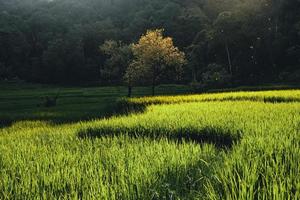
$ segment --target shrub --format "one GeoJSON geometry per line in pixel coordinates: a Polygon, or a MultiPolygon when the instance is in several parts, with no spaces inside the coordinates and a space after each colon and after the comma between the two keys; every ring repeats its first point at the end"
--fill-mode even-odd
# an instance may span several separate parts
{"type": "Polygon", "coordinates": [[[202,78],[201,84],[202,82],[202,87],[208,89],[212,88],[225,87],[230,85],[231,77],[231,76],[221,65],[214,63],[210,64],[209,64],[207,68],[208,70],[201,75],[201,80],[202,78]]]}

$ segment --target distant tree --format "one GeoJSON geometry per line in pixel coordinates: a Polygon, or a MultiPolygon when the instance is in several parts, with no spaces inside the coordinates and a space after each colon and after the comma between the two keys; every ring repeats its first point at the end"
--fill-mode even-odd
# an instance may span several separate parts
{"type": "Polygon", "coordinates": [[[3,63],[0,62],[0,80],[4,80],[7,79],[12,78],[13,73],[11,68],[10,67],[6,67],[3,63]]]}
{"type": "Polygon", "coordinates": [[[131,48],[127,45],[122,44],[122,42],[118,42],[113,40],[108,40],[104,42],[104,44],[100,46],[100,50],[107,58],[105,63],[101,70],[101,76],[108,80],[108,82],[115,83],[120,83],[122,80],[122,78],[125,74],[126,69],[129,65],[132,59],[132,53],[131,48]]]}
{"type": "Polygon", "coordinates": [[[207,66],[208,62],[208,56],[209,50],[208,46],[211,35],[211,31],[210,27],[205,27],[207,28],[203,30],[198,33],[191,44],[191,45],[186,48],[188,61],[188,66],[192,76],[192,82],[197,82],[199,78],[198,76],[203,69],[207,66]]]}
{"type": "Polygon", "coordinates": [[[227,11],[219,14],[218,18],[216,19],[214,24],[215,32],[215,37],[220,40],[221,43],[222,41],[225,48],[228,64],[228,70],[231,75],[233,73],[232,58],[232,53],[230,49],[230,46],[236,39],[237,34],[239,29],[238,28],[239,24],[237,23],[236,22],[236,18],[234,18],[234,16],[232,12],[227,12],[227,11]]]}
{"type": "Polygon", "coordinates": [[[134,59],[131,65],[126,73],[134,78],[138,78],[141,76],[145,76],[147,80],[151,83],[152,87],[152,95],[155,95],[155,87],[159,82],[162,76],[162,74],[171,68],[176,72],[178,80],[183,70],[183,66],[186,62],[185,58],[185,54],[178,49],[178,48],[174,46],[172,38],[163,36],[163,29],[157,29],[155,30],[148,30],[146,34],[142,36],[137,44],[133,44],[132,48],[134,59]],[[131,75],[132,68],[137,68],[138,65],[140,70],[136,71],[134,76],[131,75]],[[139,73],[143,71],[143,74],[139,73]]]}
{"type": "Polygon", "coordinates": [[[43,53],[43,75],[44,79],[51,83],[82,83],[86,78],[86,70],[84,60],[84,54],[82,46],[82,43],[74,33],[67,36],[69,37],[60,38],[50,42],[48,49],[43,53]]]}
{"type": "MultiPolygon", "coordinates": [[[[0,12],[0,61],[2,70],[1,71],[0,76],[6,76],[9,74],[15,77],[16,76],[21,77],[19,78],[24,79],[28,77],[27,75],[30,74],[28,68],[29,68],[27,60],[28,56],[29,48],[25,35],[19,29],[26,25],[20,18],[9,14],[6,12],[0,12]]],[[[11,77],[5,77],[10,79],[11,77]]]]}

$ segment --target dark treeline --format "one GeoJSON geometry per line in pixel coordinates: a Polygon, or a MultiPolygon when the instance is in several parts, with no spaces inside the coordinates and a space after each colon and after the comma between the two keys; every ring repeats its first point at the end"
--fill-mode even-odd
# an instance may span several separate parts
{"type": "MultiPolygon", "coordinates": [[[[166,36],[172,37],[176,46],[185,53],[187,61],[181,82],[197,84],[204,86],[214,85],[216,87],[228,85],[251,84],[259,84],[275,82],[299,82],[300,78],[300,0],[295,0],[50,0],[0,0],[0,80],[16,78],[32,82],[65,84],[100,83],[104,85],[111,84],[122,84],[126,66],[123,61],[124,56],[129,59],[129,55],[122,55],[130,51],[125,45],[135,42],[149,29],[164,28],[166,36]],[[104,46],[107,40],[119,41],[109,47],[104,46]],[[107,48],[114,48],[114,54],[107,48]]],[[[174,82],[171,74],[162,80],[166,83],[174,82]]]]}

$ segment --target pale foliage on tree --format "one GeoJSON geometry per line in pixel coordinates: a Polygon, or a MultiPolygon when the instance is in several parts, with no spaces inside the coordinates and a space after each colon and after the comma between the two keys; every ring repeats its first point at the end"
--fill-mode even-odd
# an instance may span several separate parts
{"type": "Polygon", "coordinates": [[[133,86],[134,85],[138,83],[136,82],[141,82],[142,77],[145,75],[146,71],[142,64],[135,60],[133,60],[130,64],[127,69],[124,77],[125,81],[129,86],[133,86]]]}
{"type": "Polygon", "coordinates": [[[162,73],[169,67],[173,67],[176,72],[178,79],[183,71],[183,66],[186,62],[185,58],[185,54],[178,49],[178,48],[174,46],[172,38],[168,37],[163,37],[163,29],[157,29],[155,30],[148,30],[146,34],[141,37],[137,44],[132,44],[132,51],[134,56],[134,60],[128,68],[126,74],[127,80],[130,78],[133,83],[133,80],[137,80],[141,79],[146,80],[146,79],[150,80],[154,90],[155,85],[156,85],[161,77],[162,73]]]}

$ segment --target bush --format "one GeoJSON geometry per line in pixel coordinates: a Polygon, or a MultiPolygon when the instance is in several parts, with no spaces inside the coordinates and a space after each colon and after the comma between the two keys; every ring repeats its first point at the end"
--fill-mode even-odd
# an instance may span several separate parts
{"type": "Polygon", "coordinates": [[[0,63],[0,80],[4,80],[9,79],[13,77],[12,69],[10,67],[6,67],[3,63],[0,63]]]}
{"type": "Polygon", "coordinates": [[[195,92],[205,92],[205,88],[203,84],[200,82],[195,80],[191,82],[190,85],[191,89],[195,92]]]}
{"type": "Polygon", "coordinates": [[[231,76],[222,66],[215,63],[211,63],[213,64],[209,64],[207,68],[208,70],[201,75],[202,82],[201,80],[201,82],[203,87],[209,89],[214,88],[227,87],[230,85],[231,77],[231,76]]]}
{"type": "Polygon", "coordinates": [[[296,70],[292,72],[284,72],[280,73],[279,77],[280,81],[288,82],[293,83],[300,83],[300,70],[296,70]]]}

